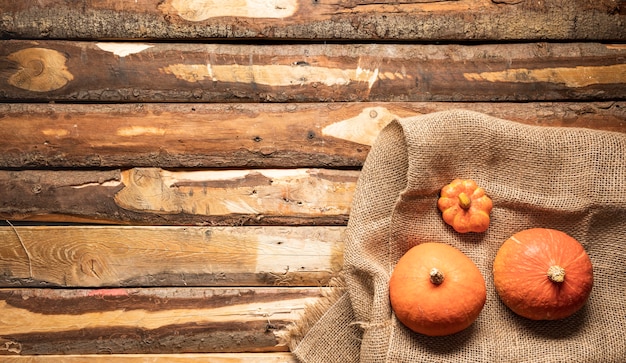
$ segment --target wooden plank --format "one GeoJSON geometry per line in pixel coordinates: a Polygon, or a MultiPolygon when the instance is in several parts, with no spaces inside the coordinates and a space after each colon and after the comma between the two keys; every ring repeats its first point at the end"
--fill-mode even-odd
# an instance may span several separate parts
{"type": "Polygon", "coordinates": [[[275,353],[237,353],[175,354],[120,354],[90,355],[50,355],[28,356],[4,356],[1,360],[5,363],[82,363],[86,362],[95,363],[200,363],[297,363],[297,359],[290,353],[284,352],[279,352],[275,353]]]}
{"type": "Polygon", "coordinates": [[[65,0],[41,0],[34,3],[2,0],[0,6],[3,17],[0,23],[0,35],[5,38],[18,37],[22,38],[115,39],[141,38],[184,39],[230,38],[259,39],[353,40],[488,41],[542,39],[563,40],[625,40],[623,25],[626,20],[623,1],[585,0],[555,1],[487,0],[448,1],[426,0],[377,1],[371,0],[283,0],[275,2],[253,1],[203,0],[188,1],[178,0],[113,0],[107,1],[83,0],[80,7],[65,0]]]}
{"type": "Polygon", "coordinates": [[[202,170],[167,170],[156,168],[135,168],[121,171],[35,170],[0,170],[0,219],[71,222],[155,224],[244,225],[345,225],[359,172],[352,170],[314,169],[202,170]]]}
{"type": "Polygon", "coordinates": [[[115,168],[138,167],[247,168],[257,167],[270,168],[359,168],[364,161],[371,145],[382,128],[392,119],[458,108],[468,109],[527,124],[566,127],[584,127],[611,131],[626,132],[626,101],[604,102],[456,103],[424,102],[363,103],[215,104],[181,104],[175,103],[153,104],[0,104],[0,168],[89,168],[98,167],[115,168]]]}
{"type": "Polygon", "coordinates": [[[0,73],[0,101],[143,102],[272,102],[387,101],[528,101],[579,100],[626,100],[626,46],[592,43],[545,43],[462,45],[369,44],[302,44],[257,46],[242,44],[130,43],[109,43],[54,41],[26,41],[6,40],[0,42],[0,62],[5,70],[0,73]]]}
{"type": "Polygon", "coordinates": [[[0,287],[33,286],[91,287],[118,286],[295,286],[325,286],[343,267],[343,227],[159,227],[73,226],[16,226],[0,228],[0,287]]]}
{"type": "Polygon", "coordinates": [[[289,323],[295,320],[305,307],[324,296],[324,290],[320,288],[291,288],[247,288],[235,289],[213,288],[183,288],[70,290],[54,289],[0,289],[0,354],[12,355],[67,354],[153,354],[239,352],[268,352],[289,351],[282,337],[289,323]]]}

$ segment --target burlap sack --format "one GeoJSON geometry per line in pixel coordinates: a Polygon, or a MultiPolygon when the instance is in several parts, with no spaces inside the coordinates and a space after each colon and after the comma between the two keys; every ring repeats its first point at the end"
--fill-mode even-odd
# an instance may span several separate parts
{"type": "Polygon", "coordinates": [[[383,130],[369,154],[359,180],[347,229],[343,278],[346,287],[336,290],[328,306],[310,310],[292,332],[290,349],[303,362],[621,362],[626,361],[626,134],[583,129],[540,127],[520,124],[468,111],[455,110],[393,121],[383,130]],[[594,287],[587,305],[572,317],[558,321],[533,321],[517,316],[502,304],[495,291],[491,272],[492,262],[501,243],[516,231],[531,227],[546,227],[562,230],[580,241],[590,255],[594,268],[594,287]],[[437,241],[457,246],[477,264],[487,283],[487,302],[477,321],[465,331],[447,337],[428,337],[411,332],[395,319],[388,300],[388,280],[396,262],[411,246],[425,241],[437,241]],[[491,225],[486,233],[459,234],[443,222],[436,205],[440,188],[457,177],[475,179],[494,201],[491,225]]]}

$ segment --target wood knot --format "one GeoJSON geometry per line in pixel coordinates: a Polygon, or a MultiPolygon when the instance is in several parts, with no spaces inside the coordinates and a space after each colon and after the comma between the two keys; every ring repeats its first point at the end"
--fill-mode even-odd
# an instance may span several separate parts
{"type": "Polygon", "coordinates": [[[45,67],[43,61],[39,59],[35,59],[28,61],[24,67],[24,72],[26,73],[31,77],[36,77],[41,75],[44,71],[45,67]]]}
{"type": "Polygon", "coordinates": [[[8,83],[15,87],[29,91],[40,92],[46,92],[55,90],[63,87],[75,77],[67,70],[66,65],[67,58],[61,53],[53,49],[41,48],[26,48],[10,54],[6,58],[18,65],[17,71],[8,78],[8,83]]]}

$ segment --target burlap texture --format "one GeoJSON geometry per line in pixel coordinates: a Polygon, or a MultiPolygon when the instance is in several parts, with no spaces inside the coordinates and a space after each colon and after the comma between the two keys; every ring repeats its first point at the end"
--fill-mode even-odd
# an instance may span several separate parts
{"type": "Polygon", "coordinates": [[[313,319],[310,315],[306,334],[291,340],[291,350],[301,362],[618,362],[626,362],[626,294],[626,135],[587,129],[528,126],[461,109],[392,121],[381,133],[369,154],[358,182],[346,234],[343,277],[345,286],[331,306],[313,319]],[[501,243],[516,231],[532,227],[544,227],[562,230],[577,239],[586,248],[594,267],[594,287],[587,305],[572,317],[557,321],[533,321],[517,316],[502,304],[493,287],[492,262],[501,243]],[[477,264],[487,282],[487,302],[477,321],[465,331],[447,337],[428,337],[408,331],[393,315],[388,298],[388,281],[395,263],[410,247],[426,241],[436,241],[456,246],[477,264]],[[485,233],[460,234],[444,223],[436,206],[440,188],[457,177],[473,179],[485,189],[494,202],[491,225],[485,233]]]}

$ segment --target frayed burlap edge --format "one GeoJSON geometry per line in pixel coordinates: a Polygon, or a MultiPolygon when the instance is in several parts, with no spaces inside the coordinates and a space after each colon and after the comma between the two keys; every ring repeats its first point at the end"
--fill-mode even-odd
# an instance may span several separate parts
{"type": "Polygon", "coordinates": [[[321,289],[323,296],[314,303],[306,305],[304,309],[299,316],[279,337],[286,342],[290,350],[294,351],[306,335],[311,329],[346,292],[346,283],[341,274],[331,278],[327,286],[321,289]]]}

